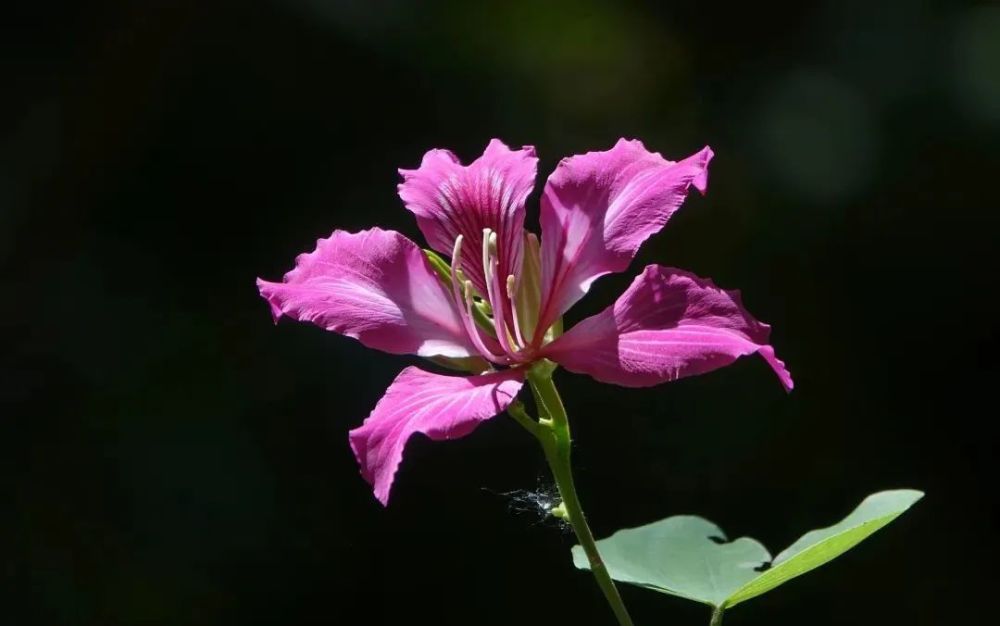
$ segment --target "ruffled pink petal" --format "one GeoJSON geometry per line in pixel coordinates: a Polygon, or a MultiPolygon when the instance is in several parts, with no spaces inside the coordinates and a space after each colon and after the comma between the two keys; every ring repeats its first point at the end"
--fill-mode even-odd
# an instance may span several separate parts
{"type": "Polygon", "coordinates": [[[609,151],[588,153],[564,159],[546,182],[541,201],[543,310],[538,332],[542,332],[588,291],[592,282],[602,275],[625,270],[641,245],[648,237],[660,230],[683,201],[690,185],[704,193],[707,186],[707,168],[714,152],[708,147],[679,162],[666,161],[659,153],[649,153],[640,141],[622,139],[609,151]]]}
{"type": "Polygon", "coordinates": [[[357,233],[335,231],[329,238],[318,240],[316,250],[296,258],[296,268],[286,274],[281,284],[257,279],[260,294],[269,302],[276,321],[282,314],[352,337],[369,347],[396,354],[416,354],[421,356],[466,357],[479,355],[467,337],[453,298],[429,264],[422,250],[400,233],[375,228],[357,233]]]}
{"type": "Polygon", "coordinates": [[[375,497],[385,505],[407,441],[414,433],[421,433],[434,440],[456,439],[471,433],[479,423],[502,412],[513,402],[523,383],[523,371],[514,369],[468,377],[434,374],[409,366],[398,375],[363,425],[350,432],[350,442],[364,478],[373,486],[375,497]]]}
{"type": "Polygon", "coordinates": [[[415,170],[398,170],[404,179],[397,189],[405,205],[416,217],[419,226],[431,248],[444,254],[451,254],[458,235],[463,235],[464,243],[460,268],[480,294],[488,293],[482,262],[483,229],[488,228],[497,233],[498,260],[502,280],[511,274],[517,274],[521,263],[525,200],[533,189],[537,168],[537,158],[533,147],[527,145],[519,150],[510,150],[501,140],[493,139],[486,148],[482,156],[468,166],[463,166],[454,154],[446,150],[432,150],[426,153],[419,168],[415,170]]]}
{"type": "Polygon", "coordinates": [[[543,349],[543,354],[573,372],[588,374],[600,381],[628,387],[644,387],[708,372],[732,363],[740,356],[759,353],[775,372],[786,390],[792,390],[793,381],[783,362],[778,359],[768,342],[770,327],[756,320],[743,308],[738,292],[721,290],[710,281],[680,270],[650,264],[611,307],[596,315],[583,320],[543,349]]]}

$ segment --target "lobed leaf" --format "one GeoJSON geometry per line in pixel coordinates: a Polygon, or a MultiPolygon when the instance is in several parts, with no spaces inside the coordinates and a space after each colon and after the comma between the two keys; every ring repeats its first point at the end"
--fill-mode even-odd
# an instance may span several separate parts
{"type": "MultiPolygon", "coordinates": [[[[727,543],[723,531],[712,522],[696,516],[675,516],[637,528],[621,530],[596,543],[602,557],[614,579],[725,609],[762,594],[839,556],[889,523],[924,496],[920,491],[906,489],[879,492],[868,497],[848,516],[834,525],[808,532],[772,560],[765,546],[746,536],[727,543]]],[[[590,569],[581,546],[573,546],[573,558],[577,568],[590,569]]]]}

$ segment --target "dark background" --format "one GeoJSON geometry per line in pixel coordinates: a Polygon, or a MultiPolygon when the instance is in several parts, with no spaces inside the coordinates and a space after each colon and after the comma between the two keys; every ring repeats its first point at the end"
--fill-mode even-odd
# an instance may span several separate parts
{"type": "MultiPolygon", "coordinates": [[[[0,624],[612,624],[591,577],[571,568],[568,534],[504,492],[551,488],[536,444],[508,418],[495,419],[461,442],[412,441],[387,511],[378,506],[356,468],[346,440],[408,360],[366,350],[354,341],[289,321],[274,327],[253,283],[257,275],[277,280],[320,235],[378,225],[420,236],[395,194],[396,167],[415,167],[426,149],[445,146],[472,160],[491,137],[538,146],[541,183],[562,156],[606,147],[625,135],[677,159],[709,143],[716,151],[708,197],[694,197],[633,265],[662,261],[743,289],[749,310],[774,326],[774,344],[795,375],[798,388],[787,396],[760,359],[747,359],[711,375],[646,390],[618,389],[565,373],[557,375],[575,428],[578,483],[597,535],[679,513],[702,513],[736,535],[756,536],[776,553],[806,530],[837,521],[870,491],[905,486],[927,490],[925,501],[852,553],[728,614],[726,624],[957,624],[986,622],[999,580],[993,422],[997,364],[997,181],[1000,159],[1000,8],[963,2],[829,0],[816,3],[562,2],[191,2],[33,4],[3,9],[0,116],[0,259],[3,269],[0,471],[0,624]]],[[[707,624],[705,608],[633,587],[624,596],[638,624],[707,624]]],[[[603,279],[568,321],[604,308],[635,272],[603,279]]]]}

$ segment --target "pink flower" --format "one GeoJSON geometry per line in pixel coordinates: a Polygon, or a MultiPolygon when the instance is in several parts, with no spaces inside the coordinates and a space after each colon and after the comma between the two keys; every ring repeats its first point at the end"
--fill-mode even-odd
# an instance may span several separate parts
{"type": "Polygon", "coordinates": [[[546,182],[541,199],[541,240],[524,229],[525,201],[535,183],[537,160],[533,147],[514,150],[493,139],[479,159],[464,167],[450,150],[430,150],[416,170],[402,170],[399,194],[433,250],[451,256],[451,266],[399,233],[376,228],[358,233],[336,232],[296,259],[296,267],[279,283],[257,280],[261,295],[269,301],[275,320],[284,315],[353,337],[367,346],[396,354],[415,354],[464,371],[467,375],[444,375],[409,366],[400,373],[362,426],[350,432],[350,442],[364,477],[373,485],[376,498],[385,504],[407,440],[416,432],[438,441],[466,436],[481,422],[507,409],[521,389],[527,366],[546,358],[573,372],[587,374],[600,381],[630,387],[645,387],[713,370],[756,352],[771,366],[786,389],[792,389],[791,377],[768,343],[769,327],[747,314],[737,294],[681,270],[648,265],[611,307],[562,333],[562,316],[600,276],[626,270],[641,244],[665,225],[692,186],[704,194],[712,151],[708,147],[677,163],[647,151],[641,142],[622,140],[610,150],[565,158],[546,182]]]}

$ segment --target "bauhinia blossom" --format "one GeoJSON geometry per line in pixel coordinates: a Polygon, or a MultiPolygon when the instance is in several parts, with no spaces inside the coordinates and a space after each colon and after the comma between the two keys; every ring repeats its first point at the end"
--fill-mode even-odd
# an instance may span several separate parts
{"type": "Polygon", "coordinates": [[[355,338],[366,346],[396,354],[414,354],[453,367],[467,375],[437,373],[410,366],[399,374],[363,424],[350,432],[350,443],[365,478],[372,484],[376,498],[385,505],[408,438],[418,432],[438,441],[466,436],[481,422],[507,410],[521,389],[528,368],[543,358],[602,382],[640,388],[714,370],[752,352],[762,356],[788,391],[794,383],[768,342],[769,328],[745,311],[737,294],[687,272],[649,264],[612,306],[562,332],[562,316],[601,276],[626,270],[643,242],[661,229],[683,202],[691,186],[704,193],[712,150],[707,147],[676,163],[646,150],[641,142],[622,139],[612,149],[564,158],[545,183],[540,202],[541,239],[525,229],[525,202],[535,183],[537,160],[533,147],[511,150],[499,140],[492,140],[481,157],[465,167],[450,150],[430,150],[416,170],[400,170],[399,194],[433,251],[450,257],[450,264],[397,232],[375,228],[357,233],[338,231],[318,241],[315,251],[301,255],[281,283],[257,280],[261,295],[269,302],[275,321],[283,315],[355,338]]]}

